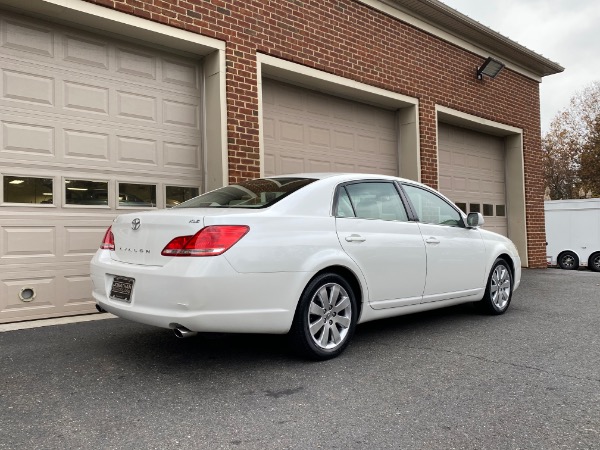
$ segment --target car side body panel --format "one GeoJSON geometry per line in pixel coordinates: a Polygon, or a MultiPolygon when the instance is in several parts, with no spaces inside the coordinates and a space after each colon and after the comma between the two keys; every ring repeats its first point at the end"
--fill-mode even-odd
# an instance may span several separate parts
{"type": "Polygon", "coordinates": [[[344,250],[360,267],[370,287],[369,305],[376,309],[387,308],[420,303],[425,285],[426,263],[425,247],[417,223],[413,222],[385,221],[355,218],[338,218],[336,222],[339,241],[344,250]]]}
{"type": "Polygon", "coordinates": [[[480,230],[450,226],[426,224],[419,224],[427,252],[427,279],[422,302],[436,301],[472,295],[482,295],[485,288],[486,268],[486,247],[480,234],[480,230]]]}

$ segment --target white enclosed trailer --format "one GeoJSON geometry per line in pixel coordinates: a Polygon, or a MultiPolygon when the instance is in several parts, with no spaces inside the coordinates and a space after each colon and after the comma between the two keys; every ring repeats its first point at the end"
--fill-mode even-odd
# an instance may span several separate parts
{"type": "Polygon", "coordinates": [[[576,269],[581,266],[587,266],[592,270],[600,272],[600,198],[589,199],[555,200],[545,201],[545,222],[547,245],[547,254],[548,264],[557,265],[563,269],[570,270],[576,269]]]}

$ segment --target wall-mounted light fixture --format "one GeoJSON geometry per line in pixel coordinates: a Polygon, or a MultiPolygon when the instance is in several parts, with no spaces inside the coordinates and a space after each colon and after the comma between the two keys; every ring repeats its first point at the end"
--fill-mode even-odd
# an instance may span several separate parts
{"type": "Polygon", "coordinates": [[[482,65],[477,70],[477,79],[482,80],[484,75],[488,76],[492,78],[495,78],[505,66],[505,64],[489,56],[482,65]]]}

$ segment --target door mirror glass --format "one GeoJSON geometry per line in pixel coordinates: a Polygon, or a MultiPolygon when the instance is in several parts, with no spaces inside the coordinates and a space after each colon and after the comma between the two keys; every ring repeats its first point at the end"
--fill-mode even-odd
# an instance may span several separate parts
{"type": "Polygon", "coordinates": [[[472,212],[468,214],[467,219],[467,226],[471,228],[482,226],[484,223],[484,219],[481,213],[477,212],[472,212]]]}

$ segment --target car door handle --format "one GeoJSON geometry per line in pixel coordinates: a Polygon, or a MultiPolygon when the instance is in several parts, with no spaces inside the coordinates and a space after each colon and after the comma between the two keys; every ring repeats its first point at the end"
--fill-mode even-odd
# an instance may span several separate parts
{"type": "Polygon", "coordinates": [[[351,234],[353,235],[346,236],[345,239],[348,242],[363,242],[367,239],[357,234],[351,234]]]}
{"type": "Polygon", "coordinates": [[[434,237],[430,237],[424,240],[428,244],[439,244],[440,242],[439,240],[434,237]]]}

